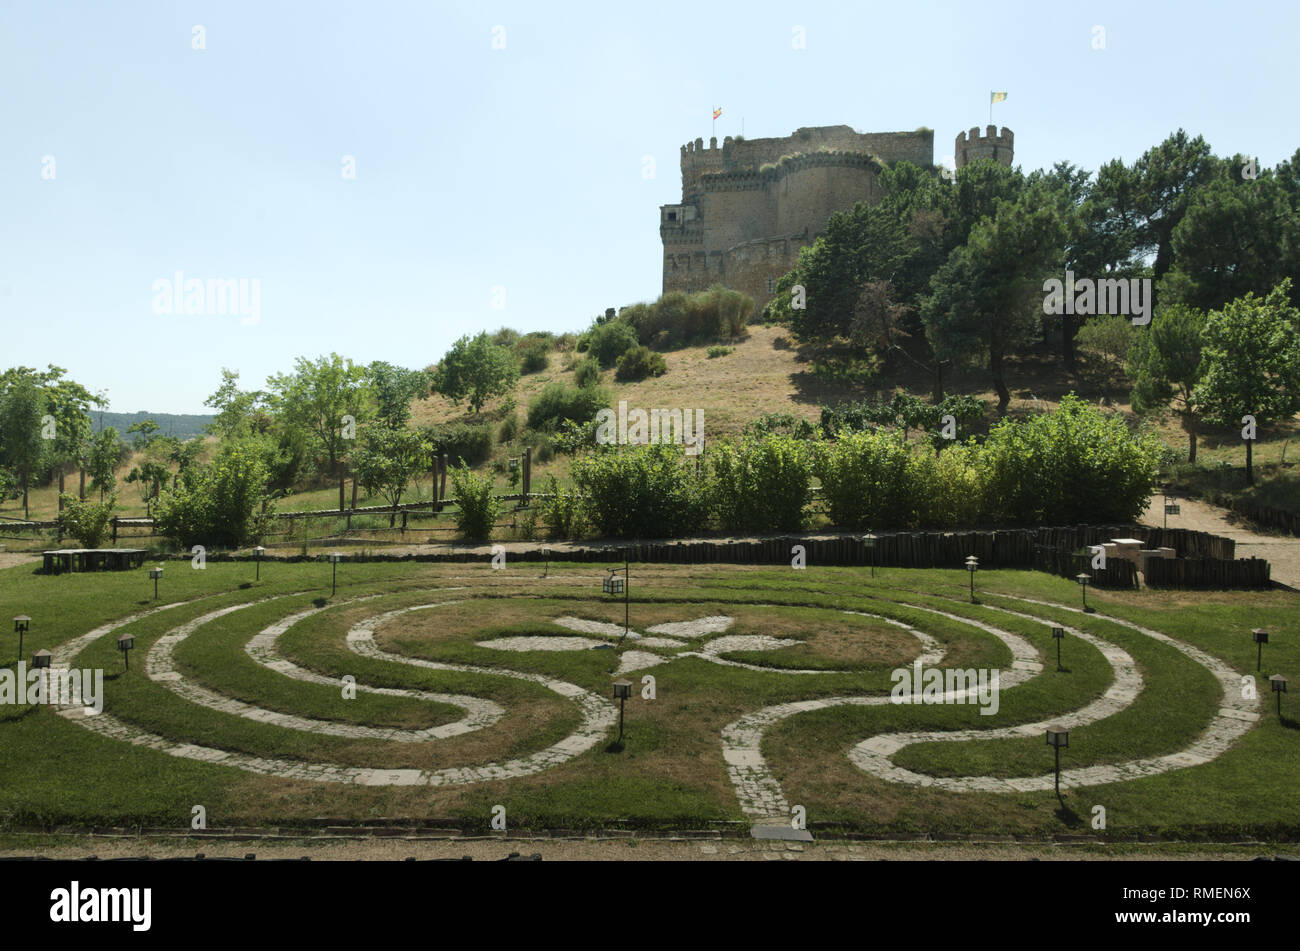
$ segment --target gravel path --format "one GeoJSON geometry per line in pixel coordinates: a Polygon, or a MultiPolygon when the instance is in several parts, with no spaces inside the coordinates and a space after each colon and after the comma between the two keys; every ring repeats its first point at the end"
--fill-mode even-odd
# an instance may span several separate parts
{"type": "MultiPolygon", "coordinates": [[[[1182,514],[1168,518],[1169,527],[1203,531],[1231,538],[1236,542],[1236,558],[1258,557],[1270,561],[1272,580],[1300,589],[1300,538],[1281,534],[1265,534],[1251,528],[1237,516],[1225,509],[1198,500],[1178,499],[1182,514]]],[[[1164,525],[1163,498],[1157,494],[1140,519],[1141,524],[1160,526],[1164,525]]]]}

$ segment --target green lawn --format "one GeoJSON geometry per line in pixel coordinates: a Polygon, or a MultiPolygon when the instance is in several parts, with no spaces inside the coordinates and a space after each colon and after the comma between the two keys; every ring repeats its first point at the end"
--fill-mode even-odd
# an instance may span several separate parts
{"type": "MultiPolygon", "coordinates": [[[[617,723],[582,751],[524,776],[450,785],[382,785],[306,780],[180,757],[91,731],[48,708],[0,706],[0,833],[15,827],[150,825],[186,830],[193,806],[205,806],[211,826],[290,826],[310,820],[455,819],[486,827],[494,804],[505,805],[511,828],[694,827],[747,822],[723,756],[722,731],[741,717],[775,705],[828,697],[888,697],[893,669],[909,666],[923,649],[915,637],[879,616],[925,631],[946,653],[939,667],[1010,669],[1011,650],[975,621],[1025,639],[1044,669],[1000,694],[998,714],[985,717],[975,705],[841,705],[784,716],[765,729],[761,753],[788,803],[804,806],[811,827],[873,834],[943,832],[1038,836],[1093,830],[1094,806],[1106,808],[1108,836],[1295,838],[1300,830],[1300,727],[1292,693],[1279,722],[1267,676],[1300,677],[1295,593],[1090,592],[1094,616],[1012,599],[1020,596],[1077,607],[1078,587],[1063,579],[1027,572],[980,572],[972,605],[963,571],[827,568],[805,570],[632,565],[632,630],[720,615],[734,619],[724,632],[684,633],[679,647],[647,648],[630,639],[619,649],[507,652],[479,643],[530,636],[607,638],[559,627],[554,619],[567,616],[622,626],[623,602],[601,595],[599,567],[552,564],[548,579],[532,564],[495,572],[483,565],[343,563],[333,599],[328,564],[266,564],[256,584],[249,564],[212,563],[202,572],[176,561],[167,568],[157,603],[145,572],[45,577],[25,567],[0,570],[0,617],[32,616],[24,651],[56,647],[100,625],[170,603],[175,606],[129,623],[136,647],[126,672],[110,631],[81,651],[74,665],[105,670],[105,714],[140,734],[224,752],[240,761],[371,770],[451,770],[527,759],[582,730],[583,707],[551,681],[606,699],[625,650],[659,655],[632,673],[623,748],[613,748],[617,723]],[[1210,723],[1224,700],[1218,679],[1185,654],[1107,617],[1151,627],[1260,680],[1259,719],[1240,740],[1210,763],[1131,781],[1073,789],[1060,801],[1051,793],[958,793],[882,779],[856,768],[846,753],[867,738],[898,732],[1000,729],[1064,716],[1096,700],[1113,684],[1113,669],[1097,648],[1073,636],[1065,642],[1065,670],[1057,672],[1050,624],[1073,625],[1129,653],[1143,682],[1133,704],[1073,731],[1063,764],[1070,769],[1162,756],[1184,750],[1210,723]],[[376,739],[290,728],[261,718],[287,714],[340,729],[426,730],[457,722],[466,712],[454,702],[341,690],[346,675],[364,686],[467,696],[495,704],[501,716],[488,726],[435,740],[376,739]],[[175,670],[188,684],[239,704],[244,713],[213,709],[148,676],[146,658],[160,637],[231,606],[173,645],[175,670]],[[259,664],[244,648],[260,631],[300,613],[277,641],[278,656],[333,683],[297,680],[259,664]],[[373,646],[391,656],[362,656],[348,646],[348,632],[369,618],[403,609],[373,628],[373,646]],[[744,638],[715,656],[759,670],[673,654],[702,652],[722,636],[744,638]],[[1275,631],[1258,676],[1249,630],[1260,625],[1275,631]],[[642,699],[642,677],[655,677],[656,698],[642,699]]],[[[1051,771],[1051,752],[1039,736],[913,744],[893,754],[894,765],[933,777],[1039,777],[1051,771]]],[[[17,644],[11,632],[0,643],[0,663],[13,667],[17,644]]]]}

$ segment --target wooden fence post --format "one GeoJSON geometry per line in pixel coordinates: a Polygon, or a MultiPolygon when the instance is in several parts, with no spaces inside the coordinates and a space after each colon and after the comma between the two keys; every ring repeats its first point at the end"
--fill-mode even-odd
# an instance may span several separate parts
{"type": "MultiPolygon", "coordinates": [[[[440,488],[440,500],[446,500],[446,489],[448,460],[448,456],[445,452],[441,457],[440,488]]],[[[440,512],[442,508],[442,503],[440,501],[439,508],[440,512]]]]}
{"type": "Polygon", "coordinates": [[[522,464],[522,482],[523,502],[525,506],[528,504],[528,497],[530,493],[531,479],[531,447],[524,449],[524,454],[522,464]]]}

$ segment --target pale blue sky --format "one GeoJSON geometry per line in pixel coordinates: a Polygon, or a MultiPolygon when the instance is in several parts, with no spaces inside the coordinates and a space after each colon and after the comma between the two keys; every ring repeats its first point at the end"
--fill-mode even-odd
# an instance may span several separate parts
{"type": "Polygon", "coordinates": [[[484,328],[580,330],[598,311],[657,296],[661,277],[658,206],[680,197],[679,145],[710,133],[710,110],[722,106],[717,135],[781,136],[802,125],[848,124],[861,131],[936,130],[935,159],[950,161],[957,132],[987,122],[990,90],[1008,91],[993,120],[1015,130],[1017,163],[1030,170],[1067,158],[1090,170],[1114,156],[1130,161],[1180,126],[1205,136],[1219,154],[1252,153],[1270,167],[1300,146],[1293,101],[1300,14],[1292,2],[852,3],[758,2],[615,4],[313,2],[8,2],[0,10],[0,217],[0,366],[58,364],[91,389],[106,389],[115,411],[199,412],[229,365],[253,388],[300,356],[329,353],[419,367],[435,362],[457,336],[484,328]],[[259,280],[260,320],[250,325],[231,315],[154,315],[153,283],[180,270],[187,277],[259,280]],[[344,155],[356,156],[356,179],[340,174],[344,155]],[[493,27],[504,27],[505,49],[492,50],[493,27]],[[205,50],[192,49],[194,25],[203,25],[205,50]],[[1093,49],[1094,26],[1105,27],[1105,50],[1093,49]],[[795,27],[804,28],[807,49],[791,48],[795,27]],[[657,160],[654,179],[641,175],[646,154],[657,160]],[[505,308],[493,309],[493,287],[505,287],[505,308]],[[44,157],[54,158],[54,179],[42,179],[44,157]]]}

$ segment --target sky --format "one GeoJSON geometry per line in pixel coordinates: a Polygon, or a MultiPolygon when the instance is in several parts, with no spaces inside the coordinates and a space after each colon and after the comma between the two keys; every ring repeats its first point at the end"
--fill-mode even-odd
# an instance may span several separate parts
{"type": "Polygon", "coordinates": [[[658,206],[680,200],[679,147],[698,137],[731,135],[785,137],[801,126],[848,124],[862,133],[934,128],[936,161],[951,164],[956,133],[988,123],[990,91],[1007,91],[992,120],[1015,131],[1015,162],[1027,171],[1067,159],[1090,171],[1114,157],[1130,162],[1180,127],[1205,137],[1217,155],[1247,154],[1272,167],[1300,147],[1293,96],[1300,5],[1290,2],[922,2],[512,3],[286,2],[6,2],[0,12],[0,367],[58,365],[91,391],[106,391],[112,411],[199,413],[229,367],[253,390],[300,358],[337,353],[356,361],[428,367],[461,335],[508,326],[521,330],[581,330],[603,309],[656,298],[662,285],[658,206]],[[179,272],[181,283],[231,281],[245,296],[221,313],[218,299],[186,302],[169,291],[179,272]]]}

